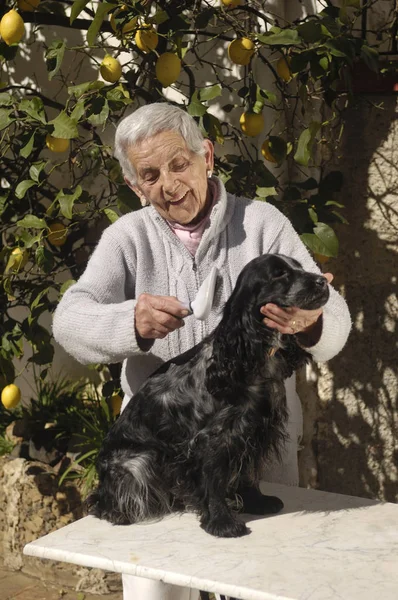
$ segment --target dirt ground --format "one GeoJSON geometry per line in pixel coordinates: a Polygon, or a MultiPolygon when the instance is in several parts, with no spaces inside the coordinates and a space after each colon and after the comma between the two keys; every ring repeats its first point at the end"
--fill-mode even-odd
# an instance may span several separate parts
{"type": "Polygon", "coordinates": [[[122,593],[111,594],[104,596],[94,595],[67,589],[58,588],[44,583],[40,580],[22,573],[5,569],[0,563],[0,580],[1,600],[99,600],[103,598],[107,600],[122,600],[122,593]]]}

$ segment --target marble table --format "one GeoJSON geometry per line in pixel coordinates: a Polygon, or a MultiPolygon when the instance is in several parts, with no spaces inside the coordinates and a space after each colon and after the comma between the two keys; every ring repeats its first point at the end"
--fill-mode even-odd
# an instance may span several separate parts
{"type": "Polygon", "coordinates": [[[217,539],[205,533],[199,526],[196,516],[189,514],[171,516],[155,523],[126,526],[113,526],[90,515],[25,546],[23,554],[155,579],[169,583],[223,594],[247,600],[398,600],[398,505],[348,496],[265,483],[263,492],[279,496],[285,503],[285,509],[277,515],[262,517],[242,516],[252,531],[250,535],[237,539],[217,539]]]}

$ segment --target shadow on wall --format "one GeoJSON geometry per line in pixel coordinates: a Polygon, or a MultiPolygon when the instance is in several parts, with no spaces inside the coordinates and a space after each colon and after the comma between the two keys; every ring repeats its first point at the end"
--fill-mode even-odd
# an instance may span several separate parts
{"type": "Polygon", "coordinates": [[[337,166],[345,175],[344,198],[345,212],[350,225],[340,227],[338,231],[341,247],[339,259],[325,266],[335,274],[334,284],[344,292],[352,316],[353,328],[347,344],[343,351],[327,365],[320,365],[319,392],[322,406],[316,424],[315,449],[318,465],[318,487],[323,490],[374,498],[394,502],[398,501],[397,393],[398,387],[398,339],[397,332],[398,312],[397,295],[398,259],[398,143],[397,99],[393,96],[376,97],[370,96],[360,99],[347,115],[341,162],[337,166]]]}

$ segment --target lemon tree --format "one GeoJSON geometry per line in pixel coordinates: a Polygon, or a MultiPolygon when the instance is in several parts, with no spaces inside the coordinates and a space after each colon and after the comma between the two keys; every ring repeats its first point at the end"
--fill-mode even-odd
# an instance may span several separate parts
{"type": "MultiPolygon", "coordinates": [[[[113,154],[109,134],[123,115],[141,105],[172,98],[197,121],[204,134],[216,144],[216,170],[229,192],[274,203],[291,218],[304,242],[319,257],[337,256],[338,242],[333,226],[344,219],[344,207],[341,199],[342,177],[338,171],[328,169],[327,160],[339,146],[334,133],[343,126],[341,106],[349,104],[349,68],[360,60],[377,72],[378,51],[357,35],[363,13],[359,1],[326,3],[318,13],[289,23],[282,15],[266,13],[265,3],[248,0],[220,0],[216,2],[162,2],[62,0],[55,2],[32,0],[5,0],[0,6],[0,160],[1,164],[0,209],[2,234],[0,304],[7,309],[1,311],[0,381],[3,388],[14,384],[16,358],[21,359],[27,345],[31,347],[30,361],[44,378],[53,358],[52,333],[43,325],[42,312],[53,311],[61,295],[81,275],[101,229],[128,211],[141,209],[141,202],[125,184],[113,154]],[[313,177],[305,174],[310,166],[313,177]]],[[[118,368],[109,366],[113,377],[106,391],[110,399],[117,388],[118,368]]],[[[382,39],[389,27],[384,26],[380,34],[382,39]]]]}

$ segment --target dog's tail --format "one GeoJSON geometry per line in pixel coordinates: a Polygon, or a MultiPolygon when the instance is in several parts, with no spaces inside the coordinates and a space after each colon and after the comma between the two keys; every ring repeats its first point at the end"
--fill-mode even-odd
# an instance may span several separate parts
{"type": "Polygon", "coordinates": [[[132,455],[130,452],[122,451],[114,454],[99,467],[99,485],[88,497],[86,503],[89,514],[109,521],[114,524],[130,524],[159,517],[172,512],[172,503],[170,494],[164,489],[164,485],[156,471],[157,462],[156,457],[149,452],[132,455]]]}

